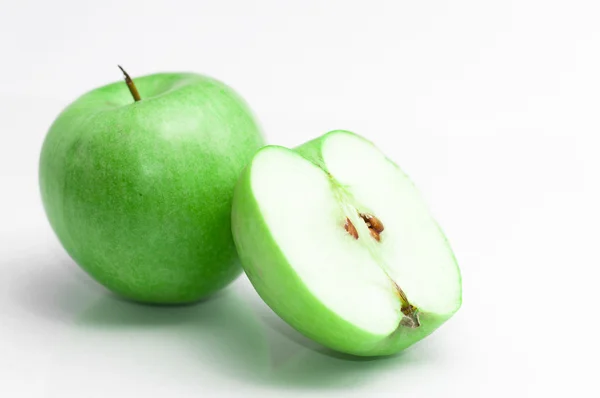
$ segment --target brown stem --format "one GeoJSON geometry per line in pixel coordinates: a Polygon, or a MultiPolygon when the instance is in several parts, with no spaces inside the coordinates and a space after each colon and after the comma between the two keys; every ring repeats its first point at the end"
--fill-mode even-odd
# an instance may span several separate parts
{"type": "Polygon", "coordinates": [[[396,287],[396,291],[400,299],[401,303],[401,311],[407,319],[403,319],[401,323],[404,326],[408,326],[412,328],[416,328],[420,326],[420,323],[418,313],[418,309],[409,302],[404,292],[396,282],[392,281],[396,287]]]}
{"type": "Polygon", "coordinates": [[[125,77],[125,81],[128,87],[130,92],[133,97],[135,102],[137,102],[141,100],[140,94],[139,93],[133,81],[127,72],[119,65],[118,66],[123,73],[125,77]]]}

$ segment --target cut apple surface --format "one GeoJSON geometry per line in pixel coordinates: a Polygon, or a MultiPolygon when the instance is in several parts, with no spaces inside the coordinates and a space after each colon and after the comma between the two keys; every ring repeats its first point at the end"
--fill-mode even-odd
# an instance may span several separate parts
{"type": "Polygon", "coordinates": [[[415,187],[405,174],[370,142],[351,132],[333,131],[294,150],[276,146],[265,147],[258,152],[239,179],[234,196],[232,223],[234,238],[244,268],[251,282],[264,301],[283,319],[306,336],[335,350],[357,355],[383,355],[395,353],[428,335],[454,314],[461,305],[461,276],[450,246],[415,187]]]}

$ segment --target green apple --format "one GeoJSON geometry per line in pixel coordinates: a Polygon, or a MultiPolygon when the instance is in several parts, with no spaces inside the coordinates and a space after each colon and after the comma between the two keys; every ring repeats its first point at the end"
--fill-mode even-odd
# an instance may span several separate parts
{"type": "Polygon", "coordinates": [[[304,335],[330,348],[353,355],[370,356],[393,354],[428,336],[460,309],[462,298],[461,275],[450,246],[414,185],[400,169],[369,141],[355,134],[344,131],[332,131],[293,150],[277,146],[267,146],[258,151],[241,175],[234,194],[232,220],[234,239],[245,271],[258,294],[280,317],[304,335]]]}
{"type": "Polygon", "coordinates": [[[39,168],[39,181],[44,208],[53,229],[69,255],[96,280],[114,292],[137,301],[153,303],[185,303],[197,301],[229,284],[241,273],[230,227],[231,203],[236,180],[251,157],[263,144],[263,136],[258,123],[245,101],[228,86],[212,78],[190,73],[161,73],[137,78],[134,83],[126,74],[126,83],[118,82],[88,92],[69,105],[52,124],[42,147],[39,168]]]}

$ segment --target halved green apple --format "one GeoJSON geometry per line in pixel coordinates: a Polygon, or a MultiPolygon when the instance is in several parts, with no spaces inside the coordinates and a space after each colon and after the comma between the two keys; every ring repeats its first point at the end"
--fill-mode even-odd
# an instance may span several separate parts
{"type": "Polygon", "coordinates": [[[306,336],[337,351],[364,356],[393,354],[429,335],[456,312],[461,304],[461,276],[451,248],[414,185],[402,171],[370,142],[356,134],[345,131],[332,131],[293,150],[277,146],[268,146],[258,151],[238,180],[233,200],[232,223],[234,238],[242,264],[253,286],[264,301],[285,321],[306,336]]]}

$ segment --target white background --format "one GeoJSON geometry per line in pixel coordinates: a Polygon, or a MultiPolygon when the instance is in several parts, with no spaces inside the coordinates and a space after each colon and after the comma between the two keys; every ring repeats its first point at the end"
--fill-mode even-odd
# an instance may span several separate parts
{"type": "Polygon", "coordinates": [[[600,182],[600,9],[597,1],[508,0],[370,1],[66,1],[3,1],[0,10],[0,397],[190,397],[235,396],[285,397],[303,394],[326,396],[456,397],[598,396],[598,304],[600,300],[600,182]],[[433,335],[395,358],[362,360],[329,354],[296,334],[265,307],[243,276],[225,292],[204,305],[172,309],[151,308],[119,301],[89,279],[64,253],[45,219],[37,189],[37,162],[42,140],[52,120],[65,105],[87,90],[122,78],[115,64],[123,64],[133,76],[163,71],[194,71],[215,76],[236,88],[258,113],[270,143],[294,146],[334,128],[350,129],[374,141],[416,181],[454,247],[464,278],[464,305],[458,314],[433,335]]]}

